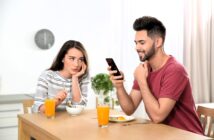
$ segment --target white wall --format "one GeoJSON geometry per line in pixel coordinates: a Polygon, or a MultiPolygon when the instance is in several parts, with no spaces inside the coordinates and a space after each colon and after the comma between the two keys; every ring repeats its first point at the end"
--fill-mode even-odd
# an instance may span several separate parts
{"type": "MultiPolygon", "coordinates": [[[[139,62],[137,55],[134,49],[134,33],[132,26],[135,19],[144,15],[156,16],[166,25],[167,31],[167,35],[165,45],[166,52],[171,54],[178,58],[179,61],[182,62],[183,32],[183,0],[135,0],[131,1],[127,0],[79,0],[77,1],[71,0],[2,0],[0,2],[0,61],[1,65],[0,72],[0,94],[9,94],[34,93],[38,76],[44,70],[50,66],[59,49],[66,40],[73,39],[81,41],[85,46],[89,54],[91,76],[101,72],[107,72],[106,67],[105,57],[113,57],[121,70],[126,74],[126,84],[127,90],[131,89],[133,78],[133,71],[135,67],[139,62]],[[34,42],[34,36],[37,31],[43,28],[51,29],[55,36],[55,44],[50,50],[41,50],[37,48],[34,42]]],[[[94,106],[94,93],[90,90],[89,97],[89,106],[94,106]]]]}

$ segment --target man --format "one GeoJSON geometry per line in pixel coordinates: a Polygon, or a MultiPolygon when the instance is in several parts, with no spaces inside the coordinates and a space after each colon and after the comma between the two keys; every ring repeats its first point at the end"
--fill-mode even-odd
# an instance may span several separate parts
{"type": "Polygon", "coordinates": [[[203,135],[203,130],[196,112],[190,82],[187,73],[182,65],[176,61],[174,57],[165,53],[163,47],[165,39],[166,30],[162,22],[153,17],[145,16],[144,17],[137,19],[134,23],[133,27],[136,32],[135,36],[136,50],[139,56],[141,63],[136,68],[134,74],[134,82],[133,87],[129,95],[124,88],[122,77],[124,80],[124,75],[118,76],[113,75],[117,71],[112,71],[108,68],[110,74],[110,78],[116,88],[119,101],[122,109],[127,115],[131,115],[136,110],[142,100],[144,103],[145,109],[148,115],[152,122],[157,123],[162,123],[182,129],[186,130],[203,135]]]}

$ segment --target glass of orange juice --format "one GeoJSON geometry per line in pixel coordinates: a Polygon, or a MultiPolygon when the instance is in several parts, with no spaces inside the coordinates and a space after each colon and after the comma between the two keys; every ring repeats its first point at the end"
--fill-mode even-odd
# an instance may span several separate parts
{"type": "Polygon", "coordinates": [[[55,100],[52,98],[47,98],[45,101],[45,114],[47,118],[53,118],[51,119],[55,118],[55,100]]]}
{"type": "Polygon", "coordinates": [[[97,113],[98,125],[99,127],[104,128],[108,126],[109,120],[109,116],[110,108],[108,104],[100,104],[102,105],[97,105],[97,113]]]}

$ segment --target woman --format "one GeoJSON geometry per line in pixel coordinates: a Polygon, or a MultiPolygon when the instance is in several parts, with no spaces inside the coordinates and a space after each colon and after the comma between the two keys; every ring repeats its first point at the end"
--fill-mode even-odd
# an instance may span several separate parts
{"type": "Polygon", "coordinates": [[[67,100],[72,100],[70,101],[74,104],[79,104],[86,105],[87,99],[86,100],[87,94],[87,89],[89,82],[88,62],[88,58],[86,50],[85,50],[83,45],[79,42],[74,40],[70,40],[66,42],[65,42],[55,59],[50,68],[42,73],[39,78],[38,81],[37,88],[35,96],[35,102],[32,108],[34,112],[45,112],[44,101],[47,98],[54,98],[55,100],[56,105],[56,109],[65,109],[65,105],[67,100]]]}

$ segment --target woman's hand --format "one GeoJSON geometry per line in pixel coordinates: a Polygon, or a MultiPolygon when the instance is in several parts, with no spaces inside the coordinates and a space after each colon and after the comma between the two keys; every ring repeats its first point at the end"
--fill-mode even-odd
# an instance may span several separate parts
{"type": "MultiPolygon", "coordinates": [[[[67,96],[67,94],[65,90],[60,90],[62,91],[59,91],[55,97],[56,106],[58,106],[63,100],[64,102],[64,100],[67,96]]],[[[43,113],[45,113],[45,105],[43,104],[39,107],[39,111],[43,113]]]]}
{"type": "Polygon", "coordinates": [[[64,90],[60,90],[62,91],[59,91],[55,97],[56,101],[57,99],[56,105],[58,105],[62,102],[64,101],[67,96],[67,92],[64,90]]]}
{"type": "Polygon", "coordinates": [[[85,63],[83,61],[81,68],[81,70],[74,75],[72,76],[79,77],[85,74],[86,69],[87,67],[85,63]]]}

